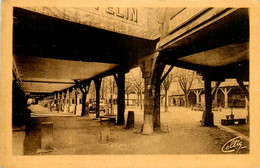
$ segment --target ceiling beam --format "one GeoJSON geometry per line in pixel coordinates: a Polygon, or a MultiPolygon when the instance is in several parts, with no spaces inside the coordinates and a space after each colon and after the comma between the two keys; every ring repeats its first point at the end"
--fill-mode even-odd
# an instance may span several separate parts
{"type": "Polygon", "coordinates": [[[22,82],[27,82],[40,83],[46,83],[59,84],[76,84],[73,82],[68,82],[54,81],[43,81],[29,80],[22,80],[22,82]]]}

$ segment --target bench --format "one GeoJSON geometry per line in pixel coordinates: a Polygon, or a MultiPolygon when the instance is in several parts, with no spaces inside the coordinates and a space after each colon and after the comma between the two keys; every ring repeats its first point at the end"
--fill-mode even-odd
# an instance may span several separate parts
{"type": "Polygon", "coordinates": [[[106,115],[99,117],[102,118],[108,118],[110,122],[111,123],[115,123],[116,121],[116,115],[110,115],[106,114],[106,115]]]}
{"type": "Polygon", "coordinates": [[[246,124],[246,119],[244,118],[240,119],[221,119],[221,125],[235,125],[246,124]]]}

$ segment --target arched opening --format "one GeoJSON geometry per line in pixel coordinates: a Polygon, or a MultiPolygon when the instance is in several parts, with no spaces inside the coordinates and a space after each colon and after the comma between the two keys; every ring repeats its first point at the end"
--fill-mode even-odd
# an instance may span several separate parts
{"type": "Polygon", "coordinates": [[[245,97],[240,88],[234,88],[229,92],[228,99],[229,107],[240,108],[245,108],[245,97]]]}
{"type": "Polygon", "coordinates": [[[173,106],[176,106],[176,102],[175,98],[172,98],[172,102],[173,106]]]}
{"type": "Polygon", "coordinates": [[[193,91],[189,93],[188,98],[189,103],[188,104],[189,106],[193,106],[196,105],[196,95],[193,91]]]}
{"type": "Polygon", "coordinates": [[[223,107],[225,106],[225,104],[224,100],[225,102],[224,97],[224,93],[219,89],[217,93],[217,106],[220,107],[220,106],[223,107]]]}

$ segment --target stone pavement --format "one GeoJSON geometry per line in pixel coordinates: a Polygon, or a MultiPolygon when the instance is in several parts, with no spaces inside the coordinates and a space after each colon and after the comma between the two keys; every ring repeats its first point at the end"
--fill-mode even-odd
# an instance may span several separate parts
{"type": "Polygon", "coordinates": [[[28,107],[32,112],[31,115],[31,117],[40,117],[47,116],[45,117],[52,116],[76,116],[73,113],[61,112],[58,113],[57,111],[50,111],[50,108],[49,107],[45,107],[41,105],[37,104],[33,104],[28,107]]]}
{"type": "MultiPolygon", "coordinates": [[[[222,148],[224,144],[236,136],[228,132],[222,130],[217,127],[205,127],[201,126],[200,122],[202,115],[202,111],[192,111],[189,109],[181,107],[170,107],[168,112],[161,112],[161,122],[163,131],[159,130],[155,131],[154,135],[150,136],[145,136],[140,133],[143,120],[143,112],[138,108],[127,108],[125,114],[127,117],[127,111],[135,111],[135,129],[130,130],[124,129],[124,126],[110,126],[111,132],[110,143],[104,144],[100,144],[100,123],[96,120],[92,120],[94,117],[94,113],[88,117],[66,117],[62,116],[56,117],[44,117],[32,118],[31,122],[28,126],[24,145],[24,154],[29,155],[35,155],[37,150],[40,146],[40,123],[43,121],[47,122],[49,121],[53,122],[54,146],[58,150],[56,151],[43,154],[44,155],[81,155],[104,154],[224,154],[222,148]]],[[[243,140],[242,143],[247,148],[240,149],[237,153],[249,153],[249,142],[243,140]]],[[[220,112],[217,116],[221,114],[220,112]]]]}

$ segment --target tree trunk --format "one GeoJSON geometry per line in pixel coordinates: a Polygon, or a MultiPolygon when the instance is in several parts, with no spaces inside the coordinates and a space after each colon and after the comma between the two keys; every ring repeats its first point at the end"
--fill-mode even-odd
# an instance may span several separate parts
{"type": "Polygon", "coordinates": [[[184,92],[185,100],[185,106],[187,109],[188,105],[188,97],[187,92],[184,92]]]}
{"type": "Polygon", "coordinates": [[[167,90],[165,88],[165,112],[168,112],[168,109],[167,100],[168,102],[167,97],[168,97],[167,94],[167,90]]]}

